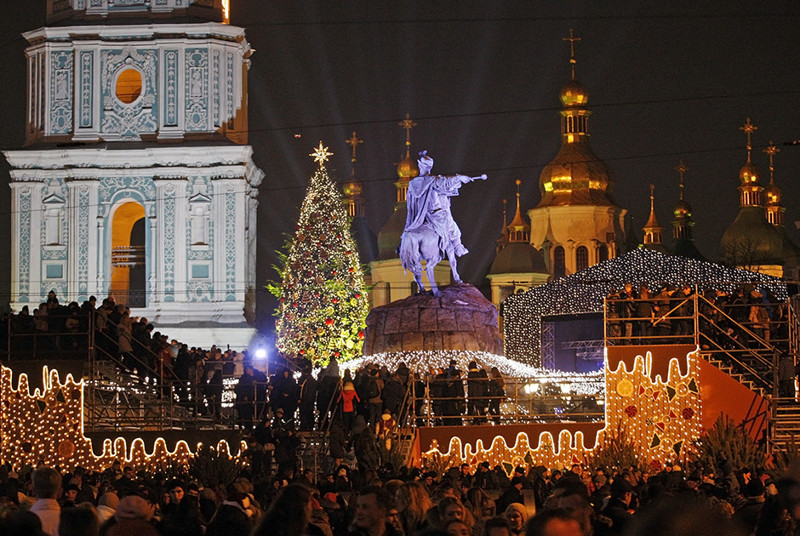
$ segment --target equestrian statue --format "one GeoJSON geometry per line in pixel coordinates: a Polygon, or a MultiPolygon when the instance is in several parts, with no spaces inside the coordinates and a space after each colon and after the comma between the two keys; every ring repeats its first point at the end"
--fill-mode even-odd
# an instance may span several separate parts
{"type": "Polygon", "coordinates": [[[422,261],[425,260],[425,269],[433,294],[438,297],[440,293],[435,281],[434,274],[434,267],[446,256],[450,265],[454,282],[462,282],[457,270],[457,258],[469,252],[461,242],[461,232],[451,213],[450,197],[458,196],[461,185],[474,180],[485,180],[487,176],[468,177],[463,175],[446,176],[430,175],[434,161],[424,150],[419,154],[418,165],[421,174],[409,182],[407,194],[407,218],[399,249],[399,254],[403,268],[412,272],[420,292],[426,291],[422,279],[422,261]]]}

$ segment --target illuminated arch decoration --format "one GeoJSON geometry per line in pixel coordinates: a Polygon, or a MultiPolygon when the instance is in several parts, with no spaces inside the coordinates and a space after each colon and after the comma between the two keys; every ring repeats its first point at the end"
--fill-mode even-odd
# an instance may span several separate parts
{"type": "Polygon", "coordinates": [[[509,475],[516,466],[528,467],[542,465],[549,467],[568,467],[574,463],[581,463],[603,444],[603,435],[616,431],[619,422],[629,438],[638,448],[638,455],[643,465],[658,467],[677,461],[684,461],[696,448],[696,442],[702,432],[699,368],[700,353],[696,350],[686,355],[687,373],[682,375],[679,358],[670,358],[667,379],[658,375],[652,378],[652,356],[650,352],[635,357],[632,369],[628,370],[621,361],[615,370],[609,369],[607,357],[605,367],[606,403],[606,425],[598,434],[594,445],[586,446],[582,432],[576,432],[574,436],[567,430],[560,431],[556,440],[549,431],[541,433],[536,448],[532,448],[529,436],[524,431],[517,435],[514,445],[509,446],[502,437],[496,436],[487,449],[479,439],[475,445],[462,445],[460,438],[452,438],[444,453],[435,442],[422,457],[448,467],[457,466],[463,463],[474,465],[487,461],[493,466],[500,465],[509,475]]]}
{"type": "MultiPolygon", "coordinates": [[[[12,370],[0,365],[0,459],[16,468],[24,465],[35,466],[41,462],[51,466],[57,465],[69,471],[78,466],[93,470],[102,470],[118,459],[121,463],[150,470],[164,469],[173,464],[187,464],[201,445],[196,445],[194,452],[184,440],[178,441],[174,450],[170,451],[163,438],[157,438],[151,452],[147,452],[144,441],[140,438],[133,439],[129,449],[125,439],[105,440],[102,453],[98,456],[93,453],[91,440],[84,436],[83,408],[84,396],[84,381],[76,382],[70,373],[62,383],[57,371],[43,367],[43,390],[36,389],[31,393],[27,374],[20,374],[16,390],[12,385],[12,370]]],[[[230,445],[225,441],[221,441],[215,446],[219,452],[232,456],[230,445]]],[[[238,456],[246,449],[246,443],[240,442],[238,456]]]]}

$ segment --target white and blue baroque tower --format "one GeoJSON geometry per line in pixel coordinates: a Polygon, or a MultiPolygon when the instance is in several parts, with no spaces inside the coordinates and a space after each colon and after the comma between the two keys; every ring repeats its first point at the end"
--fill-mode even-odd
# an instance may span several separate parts
{"type": "Polygon", "coordinates": [[[227,25],[227,0],[48,0],[48,26],[26,33],[28,71],[26,148],[3,152],[11,166],[12,212],[11,308],[37,307],[53,289],[62,302],[113,295],[117,302],[130,304],[135,315],[144,315],[166,333],[193,345],[226,344],[242,348],[254,334],[257,188],[264,174],[252,161],[252,149],[247,143],[247,72],[252,51],[241,28],[227,25]]]}

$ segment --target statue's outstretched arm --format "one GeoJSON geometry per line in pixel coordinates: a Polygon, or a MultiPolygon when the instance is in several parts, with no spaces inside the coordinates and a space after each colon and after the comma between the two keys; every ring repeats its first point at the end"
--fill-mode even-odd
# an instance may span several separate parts
{"type": "Polygon", "coordinates": [[[486,174],[482,174],[482,175],[474,177],[470,177],[462,175],[457,175],[456,177],[463,183],[472,182],[470,181],[479,180],[484,180],[488,179],[486,174]]]}

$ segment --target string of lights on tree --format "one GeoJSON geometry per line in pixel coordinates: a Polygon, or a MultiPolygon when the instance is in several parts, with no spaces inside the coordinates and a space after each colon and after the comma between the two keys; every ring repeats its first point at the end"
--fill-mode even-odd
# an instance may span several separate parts
{"type": "Polygon", "coordinates": [[[280,269],[280,283],[268,286],[280,301],[276,313],[277,351],[290,358],[306,357],[316,365],[326,365],[332,355],[341,361],[359,356],[363,345],[365,322],[369,309],[368,299],[364,288],[364,279],[356,244],[350,232],[350,224],[341,196],[326,170],[325,163],[331,154],[321,142],[311,155],[319,166],[312,177],[301,210],[299,220],[280,269]]]}
{"type": "Polygon", "coordinates": [[[706,288],[720,289],[731,292],[743,284],[748,283],[760,288],[768,288],[777,299],[785,300],[787,296],[786,286],[779,278],[679,256],[672,256],[644,248],[639,248],[617,258],[608,260],[548,284],[536,287],[523,294],[509,296],[504,303],[504,353],[508,358],[533,365],[541,364],[541,318],[548,315],[602,312],[603,300],[613,288],[622,289],[625,283],[632,283],[635,288],[643,284],[654,290],[663,284],[677,287],[686,284],[698,287],[701,291],[706,288]]]}

